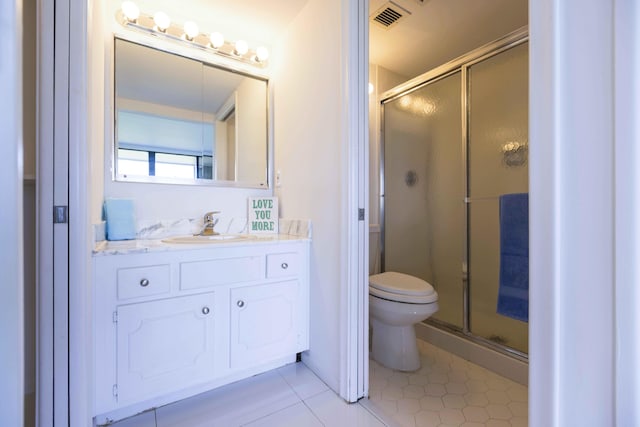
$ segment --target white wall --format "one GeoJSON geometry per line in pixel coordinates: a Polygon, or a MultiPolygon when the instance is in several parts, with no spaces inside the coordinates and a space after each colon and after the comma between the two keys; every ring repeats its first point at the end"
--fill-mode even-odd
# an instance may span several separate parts
{"type": "Polygon", "coordinates": [[[340,301],[342,289],[345,285],[344,274],[346,256],[341,245],[341,222],[346,191],[346,143],[343,139],[344,118],[340,115],[343,108],[341,49],[341,0],[309,0],[307,5],[290,25],[272,55],[274,71],[275,169],[281,173],[281,187],[276,188],[276,195],[280,197],[280,213],[282,217],[312,219],[313,237],[311,255],[311,311],[310,350],[304,361],[336,392],[340,385],[340,301]]]}
{"type": "Polygon", "coordinates": [[[616,215],[615,219],[616,225],[616,312],[615,339],[617,344],[616,365],[616,419],[619,425],[640,421],[640,309],[640,289],[637,285],[640,281],[640,177],[640,123],[637,118],[640,113],[640,85],[638,78],[640,71],[640,8],[636,2],[616,3],[615,16],[615,108],[617,112],[615,119],[616,149],[615,157],[616,165],[616,215]]]}
{"type": "MultiPolygon", "coordinates": [[[[630,111],[614,111],[614,86],[628,92],[628,80],[614,83],[614,72],[638,63],[638,44],[615,59],[621,61],[614,67],[614,42],[623,43],[620,39],[614,41],[614,6],[635,9],[637,18],[637,6],[622,6],[615,0],[542,0],[530,2],[530,340],[529,426],[630,426],[638,424],[637,414],[616,420],[615,410],[616,400],[625,400],[628,396],[616,396],[616,368],[620,376],[619,382],[637,393],[638,385],[630,378],[638,372],[638,358],[619,364],[638,344],[637,314],[630,334],[618,342],[614,338],[618,301],[637,301],[637,253],[617,252],[614,245],[615,190],[629,187],[636,202],[628,205],[637,214],[638,177],[628,169],[623,181],[614,180],[617,164],[613,153],[619,148],[638,147],[637,134],[626,134],[637,140],[616,139],[614,135],[614,114],[638,117],[637,97],[630,111]],[[636,269],[631,282],[616,283],[616,263],[635,261],[636,269]]],[[[638,215],[634,219],[626,218],[626,226],[638,227],[638,215]]],[[[623,159],[637,150],[619,152],[623,159]]],[[[637,23],[632,20],[624,28],[632,30],[637,23]]],[[[625,236],[635,228],[621,230],[625,236]]]]}
{"type": "Polygon", "coordinates": [[[0,155],[3,160],[3,166],[0,170],[1,191],[3,207],[0,211],[0,270],[2,272],[2,284],[0,288],[0,359],[1,374],[0,391],[2,398],[0,405],[0,425],[22,426],[24,418],[24,358],[23,279],[23,240],[22,235],[23,167],[22,120],[22,15],[22,0],[0,2],[0,85],[0,127],[3,133],[3,141],[0,145],[0,155]]]}
{"type": "Polygon", "coordinates": [[[195,186],[129,183],[116,182],[108,178],[105,182],[105,190],[104,197],[118,197],[134,199],[136,217],[138,221],[169,220],[183,218],[199,218],[209,211],[221,211],[221,215],[225,217],[247,217],[247,198],[251,196],[262,196],[270,194],[270,190],[256,190],[233,188],[195,186]]]}

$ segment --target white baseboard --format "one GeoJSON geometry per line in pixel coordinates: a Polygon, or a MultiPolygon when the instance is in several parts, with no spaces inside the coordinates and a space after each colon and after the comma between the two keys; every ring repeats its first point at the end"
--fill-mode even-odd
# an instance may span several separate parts
{"type": "Polygon", "coordinates": [[[473,363],[483,367],[511,380],[524,385],[528,385],[528,363],[519,360],[468,340],[462,337],[458,336],[424,323],[418,323],[415,328],[417,337],[473,363]]]}

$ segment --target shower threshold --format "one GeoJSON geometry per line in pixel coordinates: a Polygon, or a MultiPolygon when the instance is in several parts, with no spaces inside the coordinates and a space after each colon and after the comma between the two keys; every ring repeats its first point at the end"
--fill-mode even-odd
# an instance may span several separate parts
{"type": "Polygon", "coordinates": [[[486,339],[465,333],[436,320],[431,319],[424,323],[418,323],[415,328],[417,337],[445,350],[523,385],[528,385],[528,355],[508,347],[486,339]]]}

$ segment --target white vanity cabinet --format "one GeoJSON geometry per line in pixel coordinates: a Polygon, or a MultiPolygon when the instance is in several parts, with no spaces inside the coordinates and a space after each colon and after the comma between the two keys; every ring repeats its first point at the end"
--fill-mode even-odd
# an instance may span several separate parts
{"type": "Polygon", "coordinates": [[[214,379],[215,342],[213,306],[215,306],[214,293],[207,293],[117,306],[116,311],[116,366],[117,374],[115,395],[124,402],[140,400],[153,395],[172,391],[177,384],[186,386],[214,379]]]}
{"type": "Polygon", "coordinates": [[[234,369],[255,365],[266,359],[273,359],[281,354],[294,352],[298,345],[297,321],[299,284],[297,280],[268,284],[235,288],[231,290],[230,357],[230,367],[234,369]]]}
{"type": "Polygon", "coordinates": [[[117,253],[97,253],[94,257],[95,414],[97,424],[118,419],[183,398],[295,361],[296,354],[308,349],[309,275],[309,240],[275,239],[271,241],[250,241],[239,243],[212,244],[202,247],[161,246],[144,253],[121,251],[117,253]]]}

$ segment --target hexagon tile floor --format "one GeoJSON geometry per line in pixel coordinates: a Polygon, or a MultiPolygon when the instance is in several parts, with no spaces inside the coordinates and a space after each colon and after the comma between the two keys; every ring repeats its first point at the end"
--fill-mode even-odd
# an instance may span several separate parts
{"type": "Polygon", "coordinates": [[[403,427],[426,427],[449,426],[477,427],[481,426],[494,427],[527,426],[528,408],[528,388],[423,341],[418,339],[422,365],[419,371],[408,373],[396,371],[386,368],[374,361],[370,360],[370,402],[388,418],[403,427]]]}

